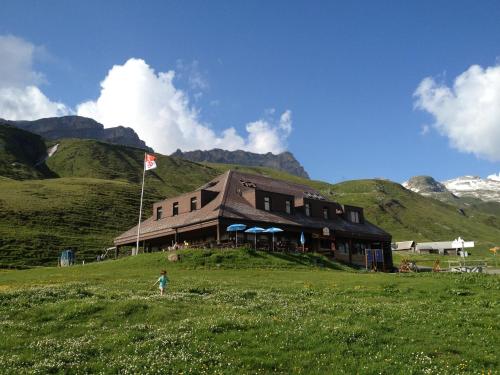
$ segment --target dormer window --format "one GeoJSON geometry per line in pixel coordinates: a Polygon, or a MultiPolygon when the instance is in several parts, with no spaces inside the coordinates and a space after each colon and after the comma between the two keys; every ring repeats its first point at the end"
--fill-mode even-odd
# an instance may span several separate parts
{"type": "Polygon", "coordinates": [[[285,210],[287,214],[291,214],[291,202],[290,200],[286,200],[285,205],[285,210]]]}
{"type": "Polygon", "coordinates": [[[197,199],[196,197],[192,197],[190,203],[190,211],[195,211],[197,208],[197,199]]]}
{"type": "Polygon", "coordinates": [[[156,208],[156,219],[158,220],[162,218],[162,207],[160,206],[156,208]]]}
{"type": "Polygon", "coordinates": [[[355,211],[350,211],[349,216],[350,221],[354,223],[360,223],[359,212],[355,211]]]}
{"type": "Polygon", "coordinates": [[[268,196],[264,197],[264,210],[269,211],[271,210],[271,204],[270,197],[266,197],[268,196]]]}
{"type": "Polygon", "coordinates": [[[311,216],[310,208],[310,204],[309,203],[305,203],[305,215],[307,216],[311,216]]]}
{"type": "Polygon", "coordinates": [[[330,219],[329,218],[329,211],[328,207],[323,207],[323,218],[326,220],[330,219]]]}
{"type": "Polygon", "coordinates": [[[178,202],[174,202],[172,206],[172,215],[174,216],[178,215],[179,211],[179,204],[178,202]]]}

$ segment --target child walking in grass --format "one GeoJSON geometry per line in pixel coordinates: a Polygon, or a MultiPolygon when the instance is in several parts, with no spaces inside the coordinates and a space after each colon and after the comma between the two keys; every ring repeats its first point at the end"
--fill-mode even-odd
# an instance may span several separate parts
{"type": "Polygon", "coordinates": [[[169,280],[167,276],[166,275],[166,271],[164,270],[162,271],[161,271],[159,279],[155,282],[153,286],[154,286],[159,283],[160,295],[164,296],[164,291],[169,280]]]}

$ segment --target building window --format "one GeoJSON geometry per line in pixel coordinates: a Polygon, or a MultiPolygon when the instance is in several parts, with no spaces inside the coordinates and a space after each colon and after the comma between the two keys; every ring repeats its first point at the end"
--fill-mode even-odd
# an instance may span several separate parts
{"type": "Polygon", "coordinates": [[[360,222],[359,217],[359,213],[356,211],[350,211],[350,221],[354,223],[358,223],[360,222]]]}
{"type": "Polygon", "coordinates": [[[344,241],[338,241],[337,246],[338,252],[342,254],[349,254],[349,243],[344,241]]]}
{"type": "Polygon", "coordinates": [[[358,242],[354,242],[352,248],[352,253],[353,255],[357,254],[361,255],[365,255],[366,244],[358,242]]]}
{"type": "Polygon", "coordinates": [[[271,206],[270,197],[264,197],[264,210],[269,211],[271,210],[271,206]]]}
{"type": "Polygon", "coordinates": [[[197,199],[196,197],[192,197],[191,200],[190,206],[190,210],[193,211],[197,209],[197,199]]]}
{"type": "Polygon", "coordinates": [[[174,216],[178,215],[179,211],[179,206],[178,202],[174,202],[173,205],[173,216],[174,216]]]}
{"type": "Polygon", "coordinates": [[[291,214],[291,201],[287,200],[285,203],[285,210],[287,214],[291,214]]]}
{"type": "Polygon", "coordinates": [[[162,207],[160,206],[156,208],[156,216],[157,220],[161,219],[162,217],[162,207]]]}
{"type": "Polygon", "coordinates": [[[328,207],[324,207],[323,210],[323,218],[326,220],[330,219],[329,218],[329,211],[328,207]]]}
{"type": "Polygon", "coordinates": [[[310,205],[309,203],[305,203],[305,214],[306,216],[310,216],[311,212],[310,214],[310,205]]]}

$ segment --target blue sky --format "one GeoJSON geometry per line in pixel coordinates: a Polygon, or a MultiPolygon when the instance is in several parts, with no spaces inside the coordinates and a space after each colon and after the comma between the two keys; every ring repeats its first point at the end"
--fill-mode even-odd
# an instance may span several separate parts
{"type": "MultiPolygon", "coordinates": [[[[455,79],[474,65],[496,69],[500,53],[500,3],[493,1],[418,1],[310,2],[268,1],[226,2],[188,1],[162,2],[106,1],[99,2],[35,1],[7,1],[3,0],[0,34],[14,36],[36,46],[32,69],[45,77],[35,84],[52,102],[60,102],[73,111],[83,102],[96,101],[102,94],[100,84],[114,65],[123,65],[131,58],[141,59],[156,72],[176,71],[171,85],[185,94],[188,109],[195,111],[196,122],[212,129],[220,139],[221,131],[233,127],[248,147],[252,142],[246,140],[246,125],[258,123],[281,138],[262,147],[287,147],[302,163],[313,178],[335,182],[347,179],[382,177],[402,181],[414,175],[427,174],[442,180],[468,174],[486,176],[500,171],[500,158],[493,142],[489,152],[482,153],[480,137],[500,142],[496,114],[492,114],[488,127],[478,132],[478,146],[467,148],[457,137],[470,137],[470,127],[457,134],[455,130],[471,122],[460,112],[468,102],[451,99],[444,104],[431,97],[418,109],[414,108],[417,99],[412,95],[425,77],[432,77],[437,88],[452,87],[455,79]],[[444,123],[434,126],[437,117],[444,123]],[[291,119],[280,118],[289,112],[291,119]]],[[[112,118],[103,110],[92,109],[98,120],[112,118]]],[[[464,98],[475,97],[466,90],[464,98]]],[[[485,72],[479,72],[474,77],[482,78],[485,72]]]]}

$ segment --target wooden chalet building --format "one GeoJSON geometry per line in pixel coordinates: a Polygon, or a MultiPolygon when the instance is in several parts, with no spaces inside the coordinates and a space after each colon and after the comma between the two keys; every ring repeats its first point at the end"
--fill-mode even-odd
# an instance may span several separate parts
{"type": "MultiPolygon", "coordinates": [[[[367,255],[371,267],[375,261],[378,269],[392,270],[391,235],[366,220],[362,208],[340,204],[326,199],[317,191],[308,186],[283,181],[267,177],[233,171],[228,171],[212,180],[195,191],[161,201],[153,204],[153,215],[141,224],[140,237],[141,245],[148,251],[165,249],[173,244],[188,241],[190,245],[203,247],[226,243],[235,239],[235,234],[226,232],[226,228],[231,224],[245,224],[249,227],[257,226],[265,228],[278,227],[285,231],[275,235],[275,242],[280,249],[301,250],[300,233],[305,233],[305,251],[323,251],[344,262],[367,266],[367,255]],[[371,252],[374,260],[366,249],[379,249],[375,260],[375,251],[371,252]]],[[[135,246],[137,233],[137,225],[113,240],[117,248],[124,246],[135,246]]],[[[239,232],[238,243],[249,242],[253,244],[254,235],[239,232]]],[[[271,234],[258,234],[259,245],[265,246],[271,242],[271,234]]]]}

